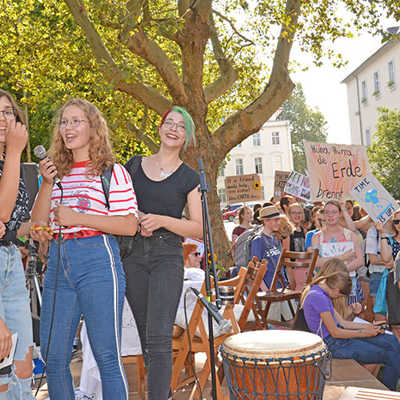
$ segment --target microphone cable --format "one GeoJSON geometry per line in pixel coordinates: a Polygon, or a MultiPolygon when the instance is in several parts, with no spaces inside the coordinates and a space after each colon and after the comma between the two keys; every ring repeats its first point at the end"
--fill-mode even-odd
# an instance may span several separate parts
{"type": "MultiPolygon", "coordinates": [[[[190,357],[190,363],[193,373],[195,381],[195,383],[198,387],[200,396],[199,399],[202,400],[203,396],[201,386],[197,375],[195,369],[194,355],[192,356],[192,343],[190,334],[189,330],[189,326],[187,312],[187,295],[190,289],[191,288],[187,288],[185,291],[184,296],[184,311],[186,330],[188,338],[189,349],[190,357]]],[[[197,303],[198,299],[196,299],[195,308],[197,303]]],[[[202,319],[202,314],[200,317],[201,321],[202,319]]]]}
{"type": "MultiPolygon", "coordinates": [[[[57,245],[58,247],[57,252],[56,275],[54,286],[53,303],[51,314],[50,327],[48,336],[46,354],[45,354],[43,371],[40,379],[38,387],[35,394],[35,399],[37,396],[39,391],[42,384],[43,376],[47,374],[47,364],[50,346],[52,333],[53,329],[55,315],[56,297],[58,282],[58,276],[61,258],[61,242],[62,238],[61,233],[62,227],[60,224],[58,231],[57,245]]],[[[63,198],[63,190],[62,186],[59,181],[57,184],[61,192],[60,204],[62,204],[63,198]]]]}

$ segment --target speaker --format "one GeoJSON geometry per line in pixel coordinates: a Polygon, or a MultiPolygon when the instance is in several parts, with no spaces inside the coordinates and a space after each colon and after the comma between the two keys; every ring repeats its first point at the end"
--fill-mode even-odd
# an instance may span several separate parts
{"type": "Polygon", "coordinates": [[[34,201],[38,192],[39,188],[38,180],[39,176],[39,171],[38,167],[36,163],[28,162],[24,162],[26,163],[22,163],[22,176],[28,192],[29,194],[29,211],[32,209],[34,201]]]}

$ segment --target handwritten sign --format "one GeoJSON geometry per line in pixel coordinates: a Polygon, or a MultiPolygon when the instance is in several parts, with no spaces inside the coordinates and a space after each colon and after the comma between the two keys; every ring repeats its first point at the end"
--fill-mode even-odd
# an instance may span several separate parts
{"type": "Polygon", "coordinates": [[[302,199],[306,201],[310,201],[310,186],[309,177],[306,176],[295,171],[292,171],[284,188],[284,192],[298,198],[302,199]]]}
{"type": "Polygon", "coordinates": [[[373,174],[369,173],[352,189],[352,197],[367,211],[369,216],[376,222],[386,223],[396,210],[400,208],[395,200],[376,178],[373,174]]]}
{"type": "Polygon", "coordinates": [[[248,174],[246,175],[229,176],[225,178],[225,185],[227,198],[227,202],[231,204],[242,202],[255,201],[259,200],[263,200],[263,194],[262,194],[260,178],[258,174],[248,174]]]}
{"type": "Polygon", "coordinates": [[[318,143],[304,141],[304,145],[307,163],[307,169],[309,173],[311,192],[311,199],[314,201],[343,200],[351,198],[351,191],[356,184],[369,173],[369,166],[366,151],[364,146],[356,145],[351,145],[318,143]]]}
{"type": "Polygon", "coordinates": [[[283,196],[286,183],[289,177],[291,172],[289,171],[283,171],[277,170],[275,171],[274,184],[274,197],[279,197],[283,196]]]}

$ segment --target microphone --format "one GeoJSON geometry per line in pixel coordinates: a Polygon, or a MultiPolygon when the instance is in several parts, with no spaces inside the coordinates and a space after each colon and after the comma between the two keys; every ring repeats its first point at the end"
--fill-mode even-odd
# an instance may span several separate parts
{"type": "Polygon", "coordinates": [[[192,288],[190,288],[193,292],[199,299],[203,305],[215,320],[218,324],[219,330],[222,334],[225,334],[230,332],[232,328],[232,324],[230,320],[225,320],[220,314],[216,306],[208,301],[207,300],[196,288],[190,287],[192,288]]]}
{"type": "MultiPolygon", "coordinates": [[[[34,149],[33,151],[35,156],[41,161],[47,157],[47,153],[45,147],[42,145],[37,145],[34,149]]],[[[61,190],[61,182],[57,175],[54,178],[54,182],[61,190]]]]}

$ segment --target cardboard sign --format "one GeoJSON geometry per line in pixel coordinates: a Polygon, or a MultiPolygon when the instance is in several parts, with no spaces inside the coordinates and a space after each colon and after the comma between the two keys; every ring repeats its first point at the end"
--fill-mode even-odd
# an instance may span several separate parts
{"type": "Polygon", "coordinates": [[[291,172],[287,171],[281,171],[277,170],[275,171],[274,184],[274,197],[279,197],[283,196],[286,183],[289,177],[291,172]]]}
{"type": "Polygon", "coordinates": [[[386,223],[396,210],[400,208],[396,201],[376,178],[372,173],[369,173],[352,189],[352,197],[367,211],[369,216],[376,222],[386,223]]]}
{"type": "Polygon", "coordinates": [[[358,145],[350,145],[318,143],[304,141],[304,145],[307,163],[307,168],[310,178],[311,198],[313,201],[342,200],[351,198],[351,191],[356,184],[370,172],[365,147],[358,145]]]}
{"type": "Polygon", "coordinates": [[[253,201],[263,200],[260,178],[258,174],[248,174],[246,175],[229,176],[225,178],[225,186],[226,190],[227,202],[230,204],[253,201]]]}
{"type": "Polygon", "coordinates": [[[292,171],[284,188],[284,192],[293,196],[301,199],[306,201],[310,201],[310,186],[309,177],[306,176],[295,171],[292,171]]]}

